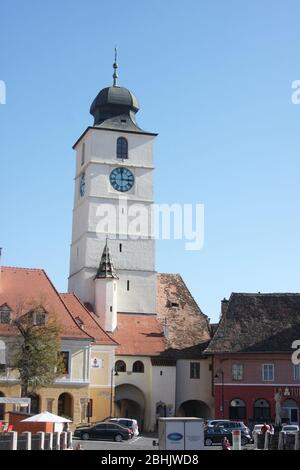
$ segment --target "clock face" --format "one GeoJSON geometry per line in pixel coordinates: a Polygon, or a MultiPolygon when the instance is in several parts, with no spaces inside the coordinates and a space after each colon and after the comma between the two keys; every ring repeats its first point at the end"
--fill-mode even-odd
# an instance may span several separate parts
{"type": "Polygon", "coordinates": [[[134,184],[134,176],[130,170],[126,168],[122,167],[118,167],[113,170],[110,174],[110,182],[113,188],[118,191],[123,192],[129,191],[133,186],[134,184]]]}
{"type": "Polygon", "coordinates": [[[83,197],[85,193],[85,173],[82,173],[80,177],[80,187],[79,185],[80,193],[81,197],[83,197]]]}

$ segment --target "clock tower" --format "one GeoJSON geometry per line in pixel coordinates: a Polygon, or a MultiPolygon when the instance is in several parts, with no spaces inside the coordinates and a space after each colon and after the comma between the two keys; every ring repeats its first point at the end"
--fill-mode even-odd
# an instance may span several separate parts
{"type": "Polygon", "coordinates": [[[151,208],[154,201],[153,192],[153,143],[157,134],[141,130],[136,121],[136,114],[140,108],[137,99],[128,89],[117,85],[117,64],[115,60],[112,86],[102,89],[91,104],[90,112],[94,118],[94,123],[86,129],[74,145],[76,164],[72,236],[70,260],[69,292],[75,292],[83,302],[91,304],[98,315],[109,315],[109,312],[131,313],[156,314],[155,243],[151,208]],[[97,275],[104,254],[108,256],[116,274],[112,281],[97,275]],[[138,221],[142,214],[147,221],[147,233],[138,234],[139,225],[138,221]],[[104,282],[116,290],[107,296],[100,293],[106,291],[104,282]],[[113,305],[102,305],[100,298],[114,298],[113,305]]]}

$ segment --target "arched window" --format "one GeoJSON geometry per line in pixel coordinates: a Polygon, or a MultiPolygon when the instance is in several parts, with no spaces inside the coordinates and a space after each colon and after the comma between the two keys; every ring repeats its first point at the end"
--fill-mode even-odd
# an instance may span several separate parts
{"type": "Polygon", "coordinates": [[[126,363],[124,361],[120,360],[118,360],[115,364],[115,370],[118,372],[126,372],[126,363]]]}
{"type": "Polygon", "coordinates": [[[133,368],[132,371],[136,373],[144,373],[144,365],[141,361],[137,361],[133,364],[133,368]]]}
{"type": "Polygon", "coordinates": [[[245,419],[246,417],[246,405],[244,401],[238,398],[231,400],[229,408],[229,418],[233,420],[245,419]]]}
{"type": "Polygon", "coordinates": [[[261,421],[262,422],[270,419],[270,406],[267,400],[263,399],[259,399],[254,402],[254,420],[257,422],[261,421]]]}
{"type": "Polygon", "coordinates": [[[128,143],[127,139],[123,137],[119,137],[117,140],[117,158],[122,159],[128,159],[128,143]]]}

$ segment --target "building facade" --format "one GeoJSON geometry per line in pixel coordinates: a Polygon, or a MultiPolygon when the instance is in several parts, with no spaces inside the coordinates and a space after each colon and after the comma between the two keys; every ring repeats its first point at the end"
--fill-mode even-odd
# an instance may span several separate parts
{"type": "Polygon", "coordinates": [[[300,365],[293,361],[293,345],[300,337],[300,294],[241,294],[233,293],[228,301],[224,300],[222,304],[222,311],[220,323],[211,342],[205,352],[213,356],[213,365],[214,369],[213,378],[215,402],[215,417],[219,419],[241,419],[250,424],[268,421],[275,423],[279,421],[299,424],[300,394],[300,365]]]}
{"type": "MultiPolygon", "coordinates": [[[[75,425],[98,417],[105,418],[109,413],[109,405],[104,395],[111,392],[109,376],[110,367],[114,362],[114,352],[117,345],[101,328],[87,310],[73,294],[59,294],[44,271],[40,269],[33,269],[2,267],[0,274],[0,397],[21,397],[21,387],[18,373],[13,364],[13,354],[16,347],[16,342],[20,340],[18,331],[14,325],[14,320],[22,315],[28,315],[32,310],[32,306],[39,304],[42,309],[43,318],[38,318],[44,325],[51,319],[55,319],[61,327],[61,354],[63,358],[64,370],[51,386],[38,388],[30,393],[31,403],[31,412],[36,413],[46,410],[55,414],[69,417],[75,425]],[[99,368],[95,369],[94,360],[97,356],[99,368]]],[[[0,419],[5,419],[7,411],[12,411],[13,407],[9,405],[0,405],[0,419]]]]}

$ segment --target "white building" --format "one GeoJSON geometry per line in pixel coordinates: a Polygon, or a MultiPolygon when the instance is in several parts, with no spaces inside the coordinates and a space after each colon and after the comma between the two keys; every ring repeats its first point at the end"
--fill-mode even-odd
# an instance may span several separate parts
{"type": "MultiPolygon", "coordinates": [[[[117,371],[115,394],[116,411],[119,415],[138,418],[146,430],[155,429],[157,416],[193,413],[207,417],[212,416],[211,379],[209,360],[202,357],[202,348],[197,345],[206,343],[210,337],[208,320],[195,303],[187,310],[185,304],[179,308],[172,306],[178,303],[178,298],[169,291],[171,299],[165,298],[160,289],[167,278],[173,286],[177,278],[160,275],[158,285],[155,267],[155,241],[152,235],[154,231],[151,208],[154,201],[153,190],[153,144],[157,134],[141,130],[136,122],[135,116],[139,108],[136,97],[128,90],[117,85],[117,64],[114,63],[114,84],[100,91],[91,106],[90,111],[94,118],[94,125],[88,127],[75,144],[76,166],[72,238],[70,262],[69,292],[74,292],[98,318],[101,325],[119,345],[117,352],[117,371]],[[171,333],[170,318],[175,310],[180,320],[176,322],[176,332],[171,333]],[[187,349],[196,346],[196,350],[188,354],[187,349]],[[191,315],[193,321],[188,320],[185,315],[191,315]],[[194,402],[205,403],[197,407],[194,402]],[[197,333],[190,330],[192,325],[197,333]]],[[[181,289],[183,297],[192,296],[182,282],[181,289]]]]}

